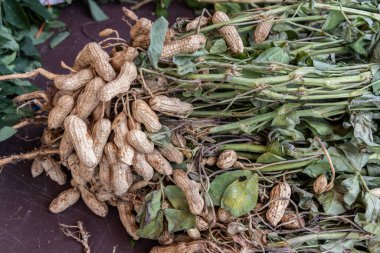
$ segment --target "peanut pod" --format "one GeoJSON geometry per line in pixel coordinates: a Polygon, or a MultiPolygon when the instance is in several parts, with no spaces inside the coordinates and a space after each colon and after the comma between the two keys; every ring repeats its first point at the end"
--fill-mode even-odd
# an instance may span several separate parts
{"type": "Polygon", "coordinates": [[[289,203],[289,199],[291,195],[291,190],[290,185],[284,182],[281,182],[274,186],[270,193],[270,200],[269,208],[266,214],[266,217],[269,222],[272,226],[276,226],[280,221],[284,215],[287,207],[289,203]]]}
{"type": "Polygon", "coordinates": [[[178,54],[183,53],[193,53],[199,50],[203,47],[206,42],[206,37],[203,35],[192,35],[180,40],[176,40],[164,45],[161,55],[162,58],[170,58],[178,54]]]}
{"type": "Polygon", "coordinates": [[[162,126],[157,115],[156,114],[144,100],[138,99],[139,100],[135,100],[132,104],[132,112],[133,116],[136,121],[141,123],[144,125],[148,132],[157,132],[161,130],[162,126]]]}
{"type": "Polygon", "coordinates": [[[55,87],[61,90],[69,91],[73,91],[78,89],[85,85],[94,78],[94,74],[92,70],[88,68],[87,68],[79,71],[79,72],[66,75],[61,75],[57,76],[54,80],[54,83],[55,87]]]}
{"type": "Polygon", "coordinates": [[[65,119],[70,113],[74,106],[74,101],[73,97],[66,95],[64,95],[58,99],[56,106],[51,110],[48,116],[48,128],[51,129],[62,127],[63,123],[65,119]]]}
{"type": "Polygon", "coordinates": [[[137,152],[136,151],[133,160],[133,170],[139,175],[146,181],[150,181],[152,178],[154,174],[154,171],[152,167],[146,160],[145,157],[145,155],[137,152]]]}
{"type": "Polygon", "coordinates": [[[98,200],[95,195],[95,194],[91,192],[86,188],[83,186],[79,186],[79,188],[81,195],[82,198],[87,207],[91,210],[97,215],[103,217],[104,217],[107,215],[108,211],[108,207],[106,203],[98,200]]]}
{"type": "Polygon", "coordinates": [[[83,93],[82,93],[78,96],[76,108],[77,108],[77,115],[81,118],[83,119],[88,117],[93,111],[100,102],[99,98],[98,97],[98,93],[105,83],[104,82],[100,77],[96,77],[88,83],[85,88],[83,93]]]}
{"type": "Polygon", "coordinates": [[[50,212],[55,213],[59,213],[65,210],[69,207],[73,205],[79,200],[80,196],[80,192],[75,188],[71,188],[69,189],[64,191],[59,194],[51,203],[49,207],[50,212]]]}
{"type": "Polygon", "coordinates": [[[159,173],[165,175],[171,175],[173,171],[172,167],[168,161],[156,150],[154,150],[154,151],[145,155],[146,160],[153,168],[155,170],[159,173]]]}
{"type": "Polygon", "coordinates": [[[143,154],[147,154],[153,152],[154,148],[154,144],[149,140],[146,134],[142,131],[135,129],[131,130],[127,133],[127,142],[138,152],[143,154]]]}
{"type": "Polygon", "coordinates": [[[181,117],[185,116],[189,114],[193,111],[193,107],[192,104],[186,102],[182,102],[180,99],[176,98],[171,98],[163,95],[160,95],[153,97],[149,100],[149,104],[151,108],[152,109],[166,115],[173,116],[181,117]]]}

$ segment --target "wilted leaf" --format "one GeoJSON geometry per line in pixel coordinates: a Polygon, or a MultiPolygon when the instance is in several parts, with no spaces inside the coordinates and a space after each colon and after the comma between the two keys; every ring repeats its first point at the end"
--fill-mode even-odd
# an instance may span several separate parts
{"type": "Polygon", "coordinates": [[[151,220],[147,223],[139,227],[141,228],[138,231],[139,236],[142,238],[157,240],[162,233],[163,231],[163,213],[164,212],[160,211],[157,216],[157,217],[151,220]]]}
{"type": "Polygon", "coordinates": [[[372,119],[371,115],[368,113],[358,112],[360,113],[353,113],[351,116],[350,120],[351,124],[354,128],[354,136],[365,143],[366,144],[370,146],[376,145],[378,144],[374,143],[373,136],[373,130],[376,130],[377,128],[375,124],[372,119]]]}
{"type": "Polygon", "coordinates": [[[252,172],[247,170],[236,170],[238,171],[226,172],[224,173],[215,177],[215,178],[211,183],[209,190],[209,194],[211,199],[214,206],[220,206],[221,201],[223,194],[228,186],[233,182],[240,177],[244,176],[248,177],[248,176],[252,175],[252,172]]]}
{"type": "Polygon", "coordinates": [[[170,143],[171,134],[171,130],[166,126],[164,124],[159,132],[151,133],[146,133],[149,139],[155,144],[163,147],[170,143]]]}
{"type": "Polygon", "coordinates": [[[336,28],[341,22],[345,20],[345,18],[341,11],[333,10],[331,10],[328,15],[325,22],[322,27],[322,30],[326,30],[327,31],[336,28]]]}
{"type": "Polygon", "coordinates": [[[258,197],[258,174],[252,174],[254,175],[240,177],[228,186],[225,191],[222,198],[221,203],[221,207],[230,212],[233,217],[239,217],[247,213],[253,209],[256,205],[258,197]]]}
{"type": "Polygon", "coordinates": [[[164,188],[165,195],[168,199],[175,209],[188,209],[188,203],[185,196],[183,192],[178,186],[173,185],[169,185],[164,188]]]}
{"type": "Polygon", "coordinates": [[[143,226],[148,223],[152,220],[156,218],[158,214],[161,209],[161,199],[162,195],[161,190],[157,190],[151,192],[145,196],[143,206],[139,214],[138,215],[138,219],[142,227],[143,226]]]}
{"type": "Polygon", "coordinates": [[[310,177],[315,178],[322,174],[326,174],[326,173],[331,171],[330,166],[328,162],[323,160],[318,160],[310,164],[304,169],[303,173],[307,174],[310,177]]]}
{"type": "Polygon", "coordinates": [[[170,209],[166,209],[164,210],[165,214],[165,217],[168,222],[168,229],[169,233],[173,233],[179,231],[195,228],[196,226],[196,216],[191,213],[190,212],[185,210],[170,209]]]}
{"type": "Polygon", "coordinates": [[[0,142],[1,142],[9,138],[14,135],[17,131],[11,127],[7,126],[5,126],[0,129],[0,142]]]}
{"type": "Polygon", "coordinates": [[[376,197],[369,193],[364,193],[364,196],[362,200],[363,204],[365,207],[365,213],[357,213],[355,217],[355,222],[360,226],[366,231],[375,234],[379,236],[380,234],[380,198],[376,197]]]}
{"type": "Polygon", "coordinates": [[[301,120],[305,122],[307,127],[311,130],[314,136],[325,136],[333,134],[333,130],[332,125],[331,125],[326,121],[322,119],[302,119],[304,120],[301,120]]]}
{"type": "Polygon", "coordinates": [[[147,51],[148,57],[151,64],[155,69],[158,65],[158,61],[161,55],[167,30],[168,28],[168,21],[163,17],[161,17],[158,19],[153,23],[150,35],[150,43],[149,47],[147,51]]]}
{"type": "Polygon", "coordinates": [[[228,48],[224,39],[220,39],[216,40],[210,49],[210,53],[214,54],[218,54],[226,52],[228,49],[228,48]]]}
{"type": "Polygon", "coordinates": [[[355,175],[344,180],[341,184],[345,187],[346,191],[343,198],[345,203],[350,206],[351,205],[354,203],[358,196],[361,191],[361,189],[358,177],[359,176],[355,175]]]}
{"type": "Polygon", "coordinates": [[[265,152],[257,158],[256,162],[261,163],[270,163],[282,161],[283,161],[287,160],[270,152],[265,152]]]}
{"type": "Polygon", "coordinates": [[[254,61],[255,62],[276,62],[286,64],[288,64],[290,60],[288,53],[286,53],[284,49],[280,47],[273,47],[271,48],[270,48],[261,53],[254,61]]]}
{"type": "Polygon", "coordinates": [[[314,207],[313,194],[306,191],[298,187],[294,186],[292,188],[292,192],[298,196],[299,201],[298,205],[301,209],[308,210],[312,209],[314,207]]]}
{"type": "Polygon", "coordinates": [[[358,171],[359,171],[365,166],[369,159],[368,154],[359,152],[358,147],[357,147],[353,144],[350,142],[348,142],[344,144],[338,146],[339,149],[342,150],[345,155],[345,156],[352,166],[354,168],[358,171]]]}
{"type": "Polygon", "coordinates": [[[317,198],[320,204],[322,204],[325,213],[333,215],[338,215],[344,213],[346,210],[343,204],[343,195],[333,190],[329,191],[317,196],[317,198]]]}

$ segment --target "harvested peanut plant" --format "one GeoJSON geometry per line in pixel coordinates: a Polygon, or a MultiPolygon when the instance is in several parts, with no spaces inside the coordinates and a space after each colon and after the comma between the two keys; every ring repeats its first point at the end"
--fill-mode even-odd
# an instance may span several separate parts
{"type": "MultiPolygon", "coordinates": [[[[29,73],[1,76],[0,80],[32,77],[38,73],[54,80],[57,92],[25,96],[27,101],[38,101],[44,105],[36,115],[48,115],[47,126],[41,139],[41,151],[0,160],[0,166],[22,158],[33,159],[32,176],[44,173],[62,185],[69,178],[73,187],[62,192],[49,206],[53,213],[62,212],[81,198],[95,214],[105,217],[109,208],[116,207],[123,225],[132,239],[147,238],[157,240],[162,246],[152,248],[152,252],[376,252],[380,247],[380,154],[377,122],[380,117],[379,76],[380,44],[379,40],[380,14],[371,1],[356,3],[300,3],[288,5],[274,5],[250,10],[231,16],[219,11],[191,20],[180,19],[170,29],[164,17],[152,22],[124,9],[125,20],[130,27],[132,42],[128,43],[112,29],[103,30],[100,35],[109,37],[100,42],[87,44],[76,58],[71,74],[57,76],[41,69],[29,73]],[[68,168],[68,178],[62,166],[68,168]]],[[[22,104],[26,100],[15,98],[22,104]]]]}

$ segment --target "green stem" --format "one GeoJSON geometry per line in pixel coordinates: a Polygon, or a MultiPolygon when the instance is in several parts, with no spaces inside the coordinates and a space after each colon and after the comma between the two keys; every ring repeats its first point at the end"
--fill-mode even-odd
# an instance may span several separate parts
{"type": "Polygon", "coordinates": [[[272,172],[295,169],[302,168],[310,164],[314,161],[319,160],[319,158],[317,157],[312,157],[310,158],[303,158],[295,160],[291,160],[283,162],[279,162],[274,164],[270,164],[255,168],[252,168],[252,170],[258,170],[261,172],[272,172]]]}
{"type": "Polygon", "coordinates": [[[252,144],[248,143],[241,143],[237,144],[224,144],[220,146],[220,150],[231,150],[247,152],[260,153],[264,153],[268,151],[268,150],[267,146],[263,145],[252,144]]]}
{"type": "MultiPolygon", "coordinates": [[[[380,21],[380,14],[368,12],[366,11],[356,9],[334,5],[318,3],[315,3],[314,7],[320,9],[328,10],[332,10],[341,11],[345,13],[355,14],[357,15],[369,17],[378,21],[380,21]]],[[[308,4],[304,4],[307,5],[304,7],[308,8],[308,4]]]]}
{"type": "Polygon", "coordinates": [[[297,49],[292,51],[291,52],[292,55],[297,55],[299,52],[309,50],[318,48],[322,47],[326,47],[331,45],[340,44],[344,42],[344,40],[335,40],[337,41],[326,42],[318,43],[314,43],[297,49]]]}

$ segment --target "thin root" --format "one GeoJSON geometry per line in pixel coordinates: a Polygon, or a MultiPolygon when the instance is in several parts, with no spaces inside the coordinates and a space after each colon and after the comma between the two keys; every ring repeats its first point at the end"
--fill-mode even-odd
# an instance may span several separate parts
{"type": "Polygon", "coordinates": [[[63,224],[60,224],[61,229],[64,234],[68,237],[70,237],[82,244],[84,253],[90,253],[90,247],[88,243],[88,239],[90,236],[90,235],[85,229],[82,222],[78,220],[77,225],[78,226],[71,226],[63,224]],[[76,231],[72,232],[71,229],[78,229],[78,231],[76,231]]]}
{"type": "Polygon", "coordinates": [[[15,155],[11,155],[11,156],[0,159],[0,167],[1,167],[8,164],[18,162],[24,160],[30,160],[41,156],[41,157],[54,154],[58,154],[60,150],[56,149],[39,149],[41,150],[37,150],[27,153],[15,155]]]}
{"type": "Polygon", "coordinates": [[[0,81],[15,79],[22,79],[33,78],[37,76],[37,75],[41,75],[48,79],[53,80],[58,76],[59,75],[57,75],[46,70],[42,68],[37,68],[37,69],[24,73],[19,73],[7,75],[0,76],[0,81]]]}

